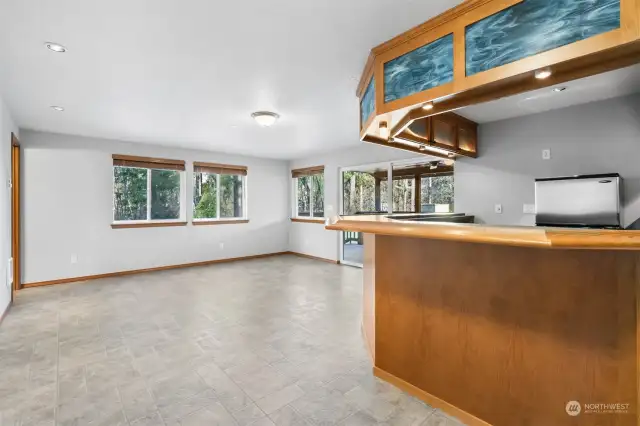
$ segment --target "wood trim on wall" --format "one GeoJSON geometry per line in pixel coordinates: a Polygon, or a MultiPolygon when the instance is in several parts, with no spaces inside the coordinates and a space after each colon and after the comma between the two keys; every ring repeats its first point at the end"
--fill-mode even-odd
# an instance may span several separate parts
{"type": "Polygon", "coordinates": [[[302,168],[296,169],[292,169],[291,172],[292,178],[296,178],[298,177],[315,175],[317,174],[324,173],[325,167],[326,166],[314,166],[312,167],[302,168]]]}
{"type": "Polygon", "coordinates": [[[29,288],[86,281],[107,278],[124,276],[152,272],[186,268],[193,267],[206,266],[215,264],[257,259],[288,254],[288,252],[277,252],[273,253],[223,259],[197,262],[182,264],[132,270],[117,272],[77,277],[53,280],[30,283],[25,284],[23,288],[29,288]]]}
{"type": "Polygon", "coordinates": [[[244,166],[202,162],[193,162],[194,173],[199,173],[221,174],[230,175],[234,175],[247,176],[248,172],[248,167],[244,166]]]}
{"type": "Polygon", "coordinates": [[[235,220],[231,219],[233,220],[204,220],[192,221],[192,225],[197,226],[220,225],[244,224],[250,223],[248,219],[243,219],[235,220]]]}
{"type": "Polygon", "coordinates": [[[119,229],[142,228],[150,228],[165,227],[169,227],[186,226],[188,222],[184,221],[179,222],[161,222],[153,223],[155,222],[141,223],[112,223],[111,225],[112,229],[119,229]]]}
{"type": "Polygon", "coordinates": [[[13,280],[11,296],[11,300],[13,301],[14,292],[21,288],[21,201],[21,196],[20,192],[21,188],[21,154],[19,141],[13,132],[11,138],[12,147],[11,148],[11,180],[12,184],[11,193],[11,234],[12,247],[11,256],[13,260],[13,280]]]}
{"type": "Polygon", "coordinates": [[[340,262],[313,256],[288,251],[280,252],[238,257],[198,262],[164,266],[124,271],[84,276],[60,279],[37,282],[23,284],[23,288],[30,288],[78,282],[95,280],[99,279],[117,277],[153,272],[187,268],[194,267],[207,266],[216,264],[258,259],[266,258],[275,256],[290,255],[337,264],[340,262]]]}
{"type": "Polygon", "coordinates": [[[322,226],[325,222],[325,219],[318,218],[316,219],[296,218],[291,218],[290,220],[291,222],[302,223],[321,224],[322,226]]]}
{"type": "Polygon", "coordinates": [[[336,264],[340,264],[340,261],[325,258],[309,255],[291,251],[288,251],[287,254],[289,254],[300,257],[329,263],[336,264]]]}
{"type": "Polygon", "coordinates": [[[112,154],[113,166],[149,168],[186,171],[185,160],[177,160],[157,158],[126,155],[112,154]]]}
{"type": "Polygon", "coordinates": [[[373,374],[377,377],[393,385],[407,393],[434,407],[439,409],[451,416],[455,417],[466,425],[471,426],[493,426],[488,423],[457,407],[435,396],[430,394],[407,382],[387,372],[376,366],[373,366],[373,374]]]}

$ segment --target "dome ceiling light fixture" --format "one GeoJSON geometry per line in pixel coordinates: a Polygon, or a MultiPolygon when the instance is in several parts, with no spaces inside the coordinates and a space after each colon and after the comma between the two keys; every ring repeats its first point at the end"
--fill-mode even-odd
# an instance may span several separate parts
{"type": "Polygon", "coordinates": [[[63,53],[67,51],[66,47],[60,44],[51,42],[46,42],[45,45],[48,49],[54,52],[59,53],[63,53]]]}
{"type": "Polygon", "coordinates": [[[65,108],[61,106],[54,105],[50,107],[52,109],[56,111],[61,112],[65,111],[65,108]]]}
{"type": "Polygon", "coordinates": [[[273,126],[280,117],[277,113],[266,111],[258,111],[251,114],[252,118],[262,127],[269,127],[273,126]]]}

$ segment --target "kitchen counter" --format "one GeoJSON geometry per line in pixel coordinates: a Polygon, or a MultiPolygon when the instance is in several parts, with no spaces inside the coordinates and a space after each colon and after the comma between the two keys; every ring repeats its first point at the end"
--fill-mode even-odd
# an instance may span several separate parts
{"type": "Polygon", "coordinates": [[[418,222],[376,215],[334,218],[326,229],[364,232],[363,309],[362,332],[374,365],[374,374],[472,426],[505,426],[524,425],[637,426],[639,378],[640,231],[622,231],[490,226],[485,225],[418,222]],[[573,418],[564,409],[571,400],[582,404],[615,403],[626,404],[623,413],[587,413],[583,404],[583,413],[573,418]]]}
{"type": "Polygon", "coordinates": [[[523,227],[507,226],[496,226],[473,224],[418,222],[378,215],[364,215],[360,216],[341,216],[332,218],[326,228],[330,230],[337,230],[368,233],[382,235],[423,238],[431,239],[525,247],[532,247],[554,249],[597,249],[620,250],[640,250],[640,231],[589,229],[523,227]]]}

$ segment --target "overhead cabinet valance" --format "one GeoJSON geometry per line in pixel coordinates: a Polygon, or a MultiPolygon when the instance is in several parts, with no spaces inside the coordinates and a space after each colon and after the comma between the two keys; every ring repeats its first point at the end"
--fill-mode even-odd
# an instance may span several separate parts
{"type": "Polygon", "coordinates": [[[212,163],[198,162],[194,162],[194,172],[197,173],[222,174],[229,175],[235,175],[246,176],[248,172],[248,168],[244,166],[230,165],[212,163]]]}
{"type": "Polygon", "coordinates": [[[113,154],[113,166],[157,169],[174,170],[181,171],[185,171],[185,161],[181,160],[159,159],[160,158],[141,157],[125,155],[121,155],[113,154]]]}
{"type": "Polygon", "coordinates": [[[291,171],[293,179],[294,178],[315,175],[319,174],[324,173],[324,166],[315,166],[313,167],[303,168],[299,169],[295,169],[291,171]]]}

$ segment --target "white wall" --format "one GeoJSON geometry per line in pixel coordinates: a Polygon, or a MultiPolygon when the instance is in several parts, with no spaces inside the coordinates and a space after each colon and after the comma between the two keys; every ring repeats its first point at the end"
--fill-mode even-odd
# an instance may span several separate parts
{"type": "Polygon", "coordinates": [[[623,211],[625,227],[640,217],[640,94],[632,96],[591,103],[533,115],[480,125],[479,154],[477,159],[459,159],[455,166],[455,211],[476,215],[478,222],[490,224],[531,225],[535,224],[535,215],[523,215],[523,204],[535,203],[534,178],[618,172],[624,178],[625,198],[623,211]],[[552,150],[552,160],[542,160],[542,151],[545,147],[552,150]],[[503,204],[503,214],[494,214],[494,204],[503,204]]]}
{"type": "Polygon", "coordinates": [[[15,125],[7,108],[0,97],[0,180],[0,198],[2,205],[0,209],[0,316],[4,312],[11,299],[11,282],[8,276],[8,261],[11,257],[11,190],[8,186],[8,182],[11,178],[11,134],[13,131],[18,137],[18,129],[15,125]]]}
{"type": "Polygon", "coordinates": [[[27,283],[145,268],[278,252],[288,251],[289,211],[288,191],[290,176],[287,162],[200,151],[175,149],[164,147],[22,130],[21,137],[23,149],[23,245],[24,249],[23,281],[27,283]],[[187,219],[191,218],[192,181],[191,162],[202,161],[244,165],[248,167],[248,208],[250,223],[228,225],[122,229],[112,229],[112,153],[187,160],[187,219]],[[71,264],[72,253],[77,255],[77,264],[71,264]],[[224,250],[220,249],[220,243],[224,243],[224,250]]]}
{"type": "MultiPolygon", "coordinates": [[[[392,148],[363,143],[355,148],[339,150],[295,160],[290,162],[291,169],[325,165],[325,216],[330,217],[339,214],[339,199],[340,167],[356,166],[391,161],[410,159],[419,157],[418,154],[392,148]]],[[[333,260],[339,260],[339,232],[325,230],[323,225],[304,223],[291,223],[289,235],[289,246],[292,251],[333,260]]],[[[290,215],[293,210],[290,206],[290,215]]],[[[291,183],[289,189],[291,195],[291,183]]]]}

